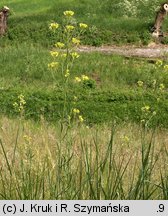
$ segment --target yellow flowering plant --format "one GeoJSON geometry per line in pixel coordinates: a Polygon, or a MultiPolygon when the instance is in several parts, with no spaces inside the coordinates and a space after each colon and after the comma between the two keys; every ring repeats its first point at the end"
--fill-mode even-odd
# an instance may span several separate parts
{"type": "MultiPolygon", "coordinates": [[[[63,106],[62,113],[60,114],[62,124],[67,119],[69,124],[73,118],[74,119],[78,120],[81,124],[84,120],[83,116],[81,115],[80,110],[75,107],[76,105],[77,100],[75,98],[74,101],[73,106],[70,108],[69,106],[73,100],[72,101],[68,101],[69,82],[71,78],[71,74],[73,73],[73,66],[75,62],[80,56],[78,52],[76,51],[76,47],[80,45],[80,38],[83,31],[88,28],[87,24],[83,23],[78,24],[74,16],[74,12],[70,10],[67,10],[63,12],[63,20],[62,25],[58,24],[59,23],[54,22],[49,25],[49,29],[55,34],[56,38],[59,38],[59,40],[55,42],[53,50],[50,51],[50,55],[52,59],[52,61],[48,63],[48,67],[52,74],[54,81],[56,81],[55,76],[56,78],[55,73],[61,73],[61,83],[60,85],[64,93],[63,106]],[[61,31],[62,33],[61,37],[57,37],[61,31]]],[[[83,75],[80,77],[75,76],[75,82],[78,83],[86,81],[90,80],[88,79],[90,78],[85,75],[83,75]]]]}
{"type": "Polygon", "coordinates": [[[164,70],[168,71],[168,64],[167,64],[165,65],[164,66],[164,70]]]}
{"type": "Polygon", "coordinates": [[[76,76],[74,79],[74,83],[78,84],[77,83],[83,84],[82,85],[82,87],[86,89],[93,89],[96,87],[96,83],[95,80],[92,79],[86,75],[81,75],[81,77],[76,76]]]}
{"type": "Polygon", "coordinates": [[[83,23],[79,23],[79,27],[82,29],[84,29],[88,28],[88,25],[83,23]]]}
{"type": "Polygon", "coordinates": [[[59,28],[59,24],[55,22],[51,23],[50,22],[49,29],[51,30],[55,30],[59,28]]]}
{"type": "Polygon", "coordinates": [[[64,11],[63,14],[67,17],[72,17],[74,15],[74,11],[68,10],[66,11],[64,11]]]}
{"type": "Polygon", "coordinates": [[[142,107],[141,108],[141,123],[143,127],[147,129],[152,119],[157,115],[157,111],[152,109],[154,108],[146,104],[142,107]]]}
{"type": "Polygon", "coordinates": [[[155,64],[157,67],[161,67],[163,65],[163,61],[159,59],[158,59],[155,64]]]}
{"type": "Polygon", "coordinates": [[[73,37],[72,39],[72,43],[75,45],[79,45],[80,44],[80,40],[77,38],[73,37]]]}
{"type": "Polygon", "coordinates": [[[55,51],[50,51],[50,55],[53,57],[58,57],[59,53],[55,51]]]}
{"type": "Polygon", "coordinates": [[[52,68],[57,68],[59,64],[58,62],[52,62],[48,64],[48,68],[54,69],[52,68]]]}
{"type": "Polygon", "coordinates": [[[65,28],[67,31],[71,31],[75,29],[75,27],[71,25],[66,25],[65,28]]]}
{"type": "Polygon", "coordinates": [[[56,44],[55,42],[55,47],[61,49],[65,47],[65,44],[61,42],[57,42],[56,44]]]}
{"type": "Polygon", "coordinates": [[[143,81],[139,80],[137,83],[137,84],[139,87],[143,87],[144,84],[143,81]]]}
{"type": "Polygon", "coordinates": [[[163,91],[165,88],[165,86],[162,82],[159,86],[159,90],[163,91]]]}
{"type": "Polygon", "coordinates": [[[24,95],[20,94],[18,97],[17,102],[16,100],[13,104],[13,106],[16,112],[20,114],[20,118],[21,120],[24,115],[26,105],[26,101],[24,95]]]}

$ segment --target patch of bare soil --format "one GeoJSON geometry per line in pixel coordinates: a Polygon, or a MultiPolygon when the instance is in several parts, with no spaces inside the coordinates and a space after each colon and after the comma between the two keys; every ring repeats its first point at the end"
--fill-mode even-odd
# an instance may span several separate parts
{"type": "Polygon", "coordinates": [[[145,47],[126,46],[118,46],[120,47],[114,46],[103,46],[99,47],[83,46],[78,47],[78,51],[81,52],[89,53],[93,52],[97,52],[111,54],[115,54],[122,55],[128,57],[132,57],[151,58],[163,58],[168,57],[168,46],[166,45],[156,44],[152,43],[145,47]]]}

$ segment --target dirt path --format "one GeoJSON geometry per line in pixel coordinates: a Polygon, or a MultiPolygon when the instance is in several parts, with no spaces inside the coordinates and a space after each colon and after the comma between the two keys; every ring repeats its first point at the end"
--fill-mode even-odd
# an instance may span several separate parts
{"type": "Polygon", "coordinates": [[[168,45],[158,45],[152,44],[145,47],[141,47],[125,46],[120,47],[114,46],[106,46],[98,47],[84,46],[80,46],[78,49],[79,52],[84,52],[88,53],[93,52],[98,52],[110,54],[115,54],[122,55],[128,57],[133,57],[152,58],[162,58],[166,56],[168,57],[168,45]]]}

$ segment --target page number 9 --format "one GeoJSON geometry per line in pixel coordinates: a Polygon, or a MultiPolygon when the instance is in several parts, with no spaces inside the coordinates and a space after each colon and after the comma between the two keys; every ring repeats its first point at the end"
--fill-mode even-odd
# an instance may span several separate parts
{"type": "Polygon", "coordinates": [[[159,205],[159,210],[156,212],[164,212],[164,205],[162,204],[159,205]]]}

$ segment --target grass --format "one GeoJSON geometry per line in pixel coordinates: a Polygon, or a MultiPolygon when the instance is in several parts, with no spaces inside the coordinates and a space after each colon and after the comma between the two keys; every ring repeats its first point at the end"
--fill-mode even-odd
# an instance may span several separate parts
{"type": "MultiPolygon", "coordinates": [[[[137,81],[141,80],[149,87],[154,79],[158,80],[159,83],[164,83],[166,88],[168,85],[167,74],[167,70],[163,69],[163,67],[159,68],[155,67],[155,60],[151,63],[146,60],[136,59],[129,59],[119,56],[107,54],[95,53],[88,54],[79,54],[81,55],[79,59],[77,59],[73,68],[72,81],[75,76],[79,76],[83,74],[87,75],[95,80],[98,88],[102,90],[116,89],[130,89],[130,87],[134,87],[137,85],[137,81]]],[[[40,46],[35,46],[32,44],[25,43],[18,46],[15,45],[6,47],[6,48],[0,50],[0,54],[2,57],[0,60],[0,64],[2,68],[0,72],[1,80],[1,88],[6,89],[13,88],[20,87],[28,88],[29,89],[34,87],[39,89],[53,85],[53,82],[58,86],[61,75],[59,72],[55,73],[55,79],[54,81],[50,71],[47,66],[52,60],[49,53],[49,50],[44,48],[40,46]]],[[[165,56],[165,65],[167,61],[165,56]]]]}
{"type": "Polygon", "coordinates": [[[59,125],[50,125],[42,120],[40,124],[30,121],[11,120],[3,117],[1,119],[1,168],[0,175],[1,173],[0,195],[1,199],[109,199],[167,199],[167,145],[167,131],[161,130],[146,130],[139,125],[130,124],[124,123],[119,125],[113,122],[111,126],[104,125],[88,128],[84,125],[73,125],[66,136],[64,130],[60,135],[60,130],[59,125]]]}
{"type": "MultiPolygon", "coordinates": [[[[87,0],[63,0],[65,1],[55,0],[51,1],[49,5],[45,0],[39,0],[26,2],[22,0],[23,1],[1,1],[1,5],[8,5],[12,9],[12,14],[9,18],[9,30],[6,39],[1,39],[1,44],[5,45],[11,42],[16,43],[23,41],[28,41],[46,46],[50,46],[53,42],[52,37],[48,32],[47,25],[53,20],[60,22],[63,11],[67,10],[67,9],[75,11],[76,17],[80,22],[85,21],[90,26],[89,30],[85,36],[83,43],[98,46],[104,44],[138,44],[136,45],[148,44],[152,40],[149,33],[155,18],[155,10],[162,1],[149,2],[145,3],[137,3],[133,0],[130,8],[136,8],[136,17],[132,12],[128,13],[127,6],[121,1],[106,0],[103,4],[100,0],[95,0],[91,1],[87,0]]],[[[167,21],[165,21],[164,30],[165,32],[166,30],[167,21]]]]}
{"type": "MultiPolygon", "coordinates": [[[[118,56],[95,53],[89,54],[81,54],[80,58],[76,60],[69,83],[68,99],[72,107],[71,101],[74,95],[79,97],[78,106],[86,117],[86,121],[90,124],[95,123],[102,123],[115,118],[122,120],[128,119],[136,122],[141,119],[141,106],[150,105],[152,111],[157,111],[157,115],[154,121],[156,125],[167,127],[167,92],[159,90],[160,84],[164,84],[166,89],[168,86],[167,71],[163,66],[157,67],[155,63],[151,63],[145,60],[133,59],[128,59],[118,56]],[[88,75],[95,84],[89,87],[74,83],[74,78],[83,74],[88,75]],[[144,82],[144,86],[140,89],[136,83],[140,80],[144,82]],[[153,83],[156,79],[156,84],[153,88],[153,83]],[[158,97],[161,100],[158,102],[158,97]]],[[[26,99],[26,118],[30,118],[39,119],[42,114],[47,120],[54,121],[59,120],[59,115],[63,101],[63,93],[61,81],[61,74],[59,71],[54,74],[55,79],[46,65],[52,61],[48,49],[30,44],[25,43],[18,46],[9,46],[0,51],[1,57],[0,62],[2,69],[0,73],[1,98],[0,96],[1,105],[0,112],[9,116],[15,116],[16,114],[12,104],[17,101],[18,95],[23,94],[26,99]]],[[[168,64],[165,58],[164,65],[168,64]]]]}
{"type": "Polygon", "coordinates": [[[149,29],[154,13],[153,8],[151,11],[145,10],[143,4],[137,7],[137,16],[127,14],[118,7],[118,1],[107,0],[103,3],[98,0],[91,1],[87,0],[53,1],[49,4],[42,0],[25,2],[21,1],[2,1],[1,4],[7,4],[13,11],[9,19],[9,29],[7,35],[1,38],[0,59],[0,116],[0,155],[2,159],[0,163],[0,199],[144,199],[167,199],[167,128],[168,117],[167,112],[167,94],[168,82],[167,59],[166,55],[161,65],[156,59],[150,61],[142,59],[131,59],[115,55],[95,53],[80,54],[73,67],[68,81],[65,86],[60,71],[50,71],[47,65],[52,61],[49,51],[54,49],[53,44],[60,40],[59,35],[54,36],[48,29],[48,25],[53,19],[61,23],[63,10],[74,10],[78,20],[89,24],[89,30],[82,35],[83,43],[92,45],[111,44],[125,44],[129,43],[142,45],[150,41],[149,29]],[[80,77],[84,74],[90,78],[88,82],[74,83],[75,76],[80,77]],[[70,113],[74,108],[79,109],[78,115],[65,116],[66,112],[70,113]],[[79,114],[85,119],[83,123],[79,121],[79,114]],[[144,82],[142,86],[138,86],[138,81],[144,82]],[[74,96],[78,97],[76,102],[74,96]]]}

